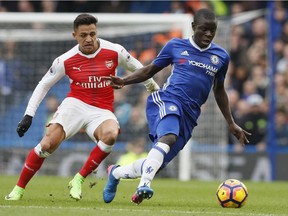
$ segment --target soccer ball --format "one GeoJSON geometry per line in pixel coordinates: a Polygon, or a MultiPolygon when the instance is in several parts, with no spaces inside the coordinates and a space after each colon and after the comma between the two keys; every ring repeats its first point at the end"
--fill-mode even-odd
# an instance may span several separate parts
{"type": "Polygon", "coordinates": [[[226,180],[220,184],[217,190],[216,195],[220,205],[224,208],[239,208],[245,205],[246,202],[248,197],[248,192],[246,187],[241,181],[234,179],[228,179],[226,180]]]}

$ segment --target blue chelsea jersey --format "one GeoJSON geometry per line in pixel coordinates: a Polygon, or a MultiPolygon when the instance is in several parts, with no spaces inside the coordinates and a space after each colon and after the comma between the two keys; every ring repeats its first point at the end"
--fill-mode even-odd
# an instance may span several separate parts
{"type": "Polygon", "coordinates": [[[217,79],[224,82],[230,59],[228,53],[222,48],[214,43],[211,43],[208,48],[202,49],[197,46],[192,38],[186,39],[181,39],[175,38],[169,41],[162,49],[153,62],[157,67],[166,67],[171,64],[172,68],[171,74],[162,88],[162,91],[166,92],[169,95],[174,95],[182,102],[195,105],[199,107],[207,100],[210,91],[213,85],[214,79],[217,79]]]}

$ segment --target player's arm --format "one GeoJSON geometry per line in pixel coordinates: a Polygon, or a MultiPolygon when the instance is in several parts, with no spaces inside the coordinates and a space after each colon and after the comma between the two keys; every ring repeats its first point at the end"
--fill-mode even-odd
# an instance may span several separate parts
{"type": "Polygon", "coordinates": [[[249,143],[249,141],[246,135],[251,135],[250,133],[244,130],[235,123],[231,113],[231,109],[230,109],[228,96],[225,89],[224,84],[224,82],[217,79],[215,79],[214,82],[213,90],[215,98],[216,101],[219,108],[227,122],[229,127],[230,132],[237,138],[242,145],[249,143]]]}
{"type": "Polygon", "coordinates": [[[173,40],[170,40],[162,49],[152,63],[148,65],[141,68],[138,68],[133,74],[126,76],[123,78],[112,76],[110,77],[111,85],[114,88],[121,88],[125,85],[130,85],[130,84],[143,82],[147,80],[152,78],[155,74],[172,63],[173,49],[173,44],[174,44],[173,40]]]}
{"type": "Polygon", "coordinates": [[[123,78],[115,76],[110,76],[111,86],[114,88],[121,88],[126,85],[143,82],[154,76],[156,73],[163,69],[162,67],[158,67],[152,63],[148,65],[136,70],[135,72],[124,77],[123,78]]]}
{"type": "Polygon", "coordinates": [[[60,80],[64,75],[64,70],[60,64],[58,60],[57,61],[55,60],[52,65],[48,71],[43,77],[34,90],[31,97],[29,101],[23,118],[18,124],[17,128],[17,132],[19,136],[20,137],[24,136],[25,132],[27,132],[32,123],[32,120],[40,104],[52,86],[60,80]]]}
{"type": "Polygon", "coordinates": [[[158,72],[164,68],[162,68],[157,66],[152,63],[139,69],[134,72],[134,73],[123,78],[123,83],[124,85],[128,85],[136,83],[139,83],[147,80],[152,77],[158,72]]]}
{"type": "MultiPolygon", "coordinates": [[[[120,58],[120,65],[129,71],[134,72],[138,69],[143,67],[143,65],[138,60],[128,53],[126,49],[120,45],[119,46],[121,51],[119,56],[120,58]]],[[[151,93],[160,89],[158,85],[154,80],[153,78],[150,78],[146,80],[145,79],[144,84],[148,92],[151,93]]]]}

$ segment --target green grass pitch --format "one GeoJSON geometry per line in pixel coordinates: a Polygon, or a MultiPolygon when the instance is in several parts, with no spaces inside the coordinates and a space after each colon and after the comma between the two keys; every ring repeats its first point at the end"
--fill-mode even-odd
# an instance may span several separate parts
{"type": "Polygon", "coordinates": [[[4,196],[8,194],[13,187],[18,177],[12,176],[0,176],[0,216],[45,216],[101,216],[148,216],[187,216],[231,216],[280,216],[288,215],[288,182],[261,183],[242,181],[247,186],[249,194],[248,200],[245,206],[239,209],[226,209],[221,207],[216,199],[216,190],[221,181],[194,181],[183,182],[173,179],[164,179],[156,178],[151,185],[154,190],[154,195],[152,199],[143,201],[138,207],[129,201],[138,184],[138,180],[131,180],[121,181],[118,188],[118,192],[113,202],[109,204],[105,204],[102,199],[102,191],[107,179],[99,179],[90,177],[85,180],[83,187],[83,198],[79,201],[75,201],[70,198],[67,186],[71,178],[64,178],[52,176],[35,176],[28,185],[23,199],[19,201],[5,201],[4,196]]]}

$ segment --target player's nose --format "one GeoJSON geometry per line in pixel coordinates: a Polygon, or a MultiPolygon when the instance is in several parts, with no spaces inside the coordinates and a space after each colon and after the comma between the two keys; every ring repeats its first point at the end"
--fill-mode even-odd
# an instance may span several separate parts
{"type": "Polygon", "coordinates": [[[93,41],[92,37],[88,36],[86,38],[86,42],[92,42],[93,41]]]}

